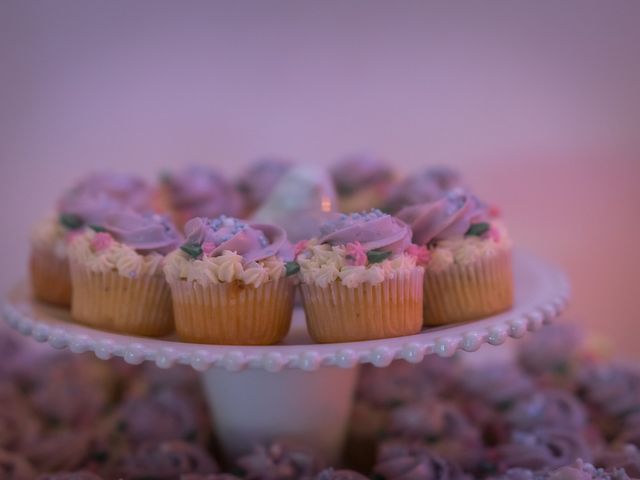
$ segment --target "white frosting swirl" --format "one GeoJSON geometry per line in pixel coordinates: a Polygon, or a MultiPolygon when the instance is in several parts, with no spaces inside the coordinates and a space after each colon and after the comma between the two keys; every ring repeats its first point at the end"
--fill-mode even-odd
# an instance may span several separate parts
{"type": "Polygon", "coordinates": [[[32,231],[31,238],[31,243],[34,248],[45,249],[52,252],[59,259],[67,259],[67,237],[68,231],[58,220],[56,216],[50,216],[36,224],[32,231]]]}

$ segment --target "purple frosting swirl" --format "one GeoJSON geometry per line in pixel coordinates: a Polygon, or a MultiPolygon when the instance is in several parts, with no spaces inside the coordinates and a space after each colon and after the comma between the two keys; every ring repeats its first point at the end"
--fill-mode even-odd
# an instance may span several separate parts
{"type": "Polygon", "coordinates": [[[384,210],[394,213],[407,206],[436,201],[444,197],[449,190],[462,186],[461,178],[458,172],[447,167],[432,167],[426,169],[419,173],[408,177],[394,187],[389,199],[386,203],[384,210]]]}
{"type": "Polygon", "coordinates": [[[126,208],[142,212],[151,210],[151,204],[152,192],[148,184],[142,179],[132,175],[113,173],[99,173],[90,175],[80,181],[77,185],[66,192],[58,201],[58,209],[61,214],[74,216],[84,224],[94,225],[100,225],[109,214],[126,208]]]}
{"type": "Polygon", "coordinates": [[[214,169],[202,166],[193,166],[179,172],[167,174],[161,179],[169,194],[169,202],[174,209],[188,211],[192,217],[200,216],[213,217],[223,214],[232,215],[239,215],[242,209],[239,195],[231,183],[227,180],[214,169]]]}
{"type": "Polygon", "coordinates": [[[208,256],[219,256],[226,250],[235,252],[243,257],[246,262],[258,261],[274,255],[278,255],[284,258],[289,256],[290,245],[287,240],[285,231],[278,226],[266,224],[249,224],[232,217],[222,216],[212,220],[200,217],[192,219],[185,225],[186,240],[184,245],[199,246],[204,249],[208,246],[212,250],[204,252],[208,256]]]}
{"type": "Polygon", "coordinates": [[[173,225],[167,218],[157,214],[142,215],[131,211],[110,214],[101,226],[118,241],[130,246],[140,253],[147,253],[156,252],[165,255],[178,247],[181,237],[173,225]]]}
{"type": "Polygon", "coordinates": [[[580,429],[587,425],[588,416],[585,408],[577,398],[568,391],[557,389],[548,389],[538,391],[528,396],[521,398],[509,411],[506,415],[507,422],[516,429],[526,430],[540,426],[553,426],[580,429]]]}
{"type": "Polygon", "coordinates": [[[311,478],[321,470],[323,466],[319,460],[310,449],[302,446],[279,442],[275,442],[267,446],[259,446],[251,453],[241,457],[237,460],[237,464],[244,473],[243,479],[251,480],[289,480],[311,478]]]}
{"type": "Polygon", "coordinates": [[[349,195],[355,192],[359,189],[378,184],[384,184],[391,183],[393,179],[393,170],[384,162],[376,157],[368,155],[353,155],[345,158],[338,162],[331,170],[331,174],[337,191],[339,195],[349,195]]]}
{"type": "Polygon", "coordinates": [[[464,236],[472,224],[488,221],[488,214],[486,209],[476,197],[460,189],[451,190],[444,198],[437,201],[403,208],[398,214],[398,218],[408,223],[413,231],[413,239],[416,244],[425,245],[433,241],[444,240],[464,236]]]}
{"type": "Polygon", "coordinates": [[[386,480],[455,480],[468,479],[469,477],[463,474],[459,468],[435,454],[425,445],[420,443],[409,443],[401,441],[389,441],[380,445],[376,463],[373,472],[386,480]]]}
{"type": "Polygon", "coordinates": [[[354,242],[360,242],[365,251],[374,250],[388,251],[392,253],[401,253],[411,244],[411,231],[408,225],[396,218],[383,213],[376,209],[366,212],[340,215],[337,219],[324,223],[320,228],[319,242],[334,245],[344,245],[354,242]]]}
{"type": "Polygon", "coordinates": [[[266,158],[257,161],[248,168],[238,180],[237,185],[239,190],[244,196],[249,209],[253,210],[258,207],[266,200],[280,180],[293,166],[292,162],[283,159],[273,158],[266,158]]]}

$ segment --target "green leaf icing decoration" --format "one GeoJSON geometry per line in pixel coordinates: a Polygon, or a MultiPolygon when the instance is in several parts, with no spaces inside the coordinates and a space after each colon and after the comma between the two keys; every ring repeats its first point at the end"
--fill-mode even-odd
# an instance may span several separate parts
{"type": "Polygon", "coordinates": [[[83,223],[82,219],[76,215],[70,214],[64,214],[64,213],[59,216],[59,222],[65,227],[72,230],[82,227],[83,223]]]}
{"type": "Polygon", "coordinates": [[[197,258],[201,256],[203,251],[201,246],[202,245],[186,243],[179,247],[183,252],[187,253],[190,257],[195,258],[197,258]]]}
{"type": "Polygon", "coordinates": [[[367,252],[367,258],[369,262],[369,263],[376,264],[374,263],[379,263],[385,260],[391,255],[391,251],[385,251],[371,250],[367,252]]]}
{"type": "Polygon", "coordinates": [[[101,232],[106,232],[106,230],[104,227],[97,225],[89,225],[89,229],[90,228],[96,232],[100,233],[101,232]]]}
{"type": "Polygon", "coordinates": [[[286,275],[287,277],[295,274],[299,272],[300,271],[300,267],[298,263],[294,261],[289,261],[285,263],[285,269],[286,275]]]}
{"type": "Polygon", "coordinates": [[[490,224],[485,222],[479,222],[481,223],[472,224],[469,229],[466,233],[465,235],[468,236],[480,236],[487,232],[490,228],[490,224]]]}

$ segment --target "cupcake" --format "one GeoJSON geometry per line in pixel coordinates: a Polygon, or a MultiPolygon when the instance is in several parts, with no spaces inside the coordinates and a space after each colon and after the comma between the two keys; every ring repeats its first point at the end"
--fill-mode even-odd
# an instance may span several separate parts
{"type": "Polygon", "coordinates": [[[170,333],[173,329],[173,324],[170,292],[162,271],[166,255],[180,245],[180,237],[175,228],[167,219],[159,215],[144,215],[131,212],[109,214],[101,226],[87,230],[72,240],[69,250],[72,285],[72,302],[71,315],[74,320],[99,328],[137,335],[158,336],[170,333]]]}
{"type": "Polygon", "coordinates": [[[347,213],[359,211],[382,206],[393,188],[395,175],[391,167],[377,157],[366,155],[355,155],[344,158],[330,170],[339,199],[339,210],[347,213]]]}
{"type": "Polygon", "coordinates": [[[410,244],[411,230],[405,223],[378,210],[367,212],[343,215],[322,225],[320,237],[297,244],[296,261],[300,269],[301,290],[309,333],[314,340],[321,343],[366,340],[415,334],[420,331],[422,324],[422,285],[424,270],[419,264],[426,249],[421,250],[410,244]]]}
{"type": "Polygon", "coordinates": [[[35,297],[42,301],[61,306],[69,306],[71,299],[71,282],[67,254],[67,245],[69,239],[88,225],[101,223],[107,214],[127,207],[138,210],[150,209],[152,196],[150,188],[140,177],[114,173],[92,174],[82,180],[59,199],[56,214],[36,225],[31,238],[30,273],[32,286],[35,297]]]}
{"type": "Polygon", "coordinates": [[[164,201],[176,226],[182,231],[187,221],[195,217],[217,217],[221,215],[242,216],[243,212],[242,198],[232,184],[213,168],[201,166],[192,166],[178,172],[168,173],[163,174],[161,180],[164,201]]]}
{"type": "Polygon", "coordinates": [[[277,343],[287,334],[290,325],[293,302],[293,283],[287,276],[292,272],[287,266],[287,261],[290,257],[290,247],[284,230],[273,225],[261,224],[248,224],[234,218],[222,216],[216,219],[194,218],[185,225],[186,240],[179,250],[170,255],[164,270],[171,289],[174,306],[176,329],[180,337],[186,341],[202,343],[248,345],[265,345],[277,343]]]}
{"type": "Polygon", "coordinates": [[[414,243],[428,247],[430,259],[425,269],[424,292],[424,321],[426,325],[440,325],[477,319],[507,310],[513,304],[513,282],[511,262],[511,243],[504,226],[476,197],[461,189],[454,189],[438,201],[403,208],[397,215],[412,227],[414,243]]]}
{"type": "Polygon", "coordinates": [[[243,196],[245,205],[248,212],[252,212],[262,205],[285,174],[291,169],[293,164],[287,160],[276,158],[265,158],[252,163],[249,167],[240,177],[237,182],[237,187],[243,196]]]}
{"type": "Polygon", "coordinates": [[[430,167],[420,172],[410,175],[394,186],[390,195],[384,205],[383,210],[393,214],[407,206],[436,201],[444,197],[449,190],[462,186],[462,182],[460,174],[456,171],[447,167],[430,167]]]}

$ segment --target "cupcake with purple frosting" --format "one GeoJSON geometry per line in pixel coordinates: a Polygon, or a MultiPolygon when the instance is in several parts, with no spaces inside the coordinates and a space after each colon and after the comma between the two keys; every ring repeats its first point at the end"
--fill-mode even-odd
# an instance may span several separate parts
{"type": "Polygon", "coordinates": [[[179,246],[181,238],[173,225],[164,217],[154,214],[145,215],[131,212],[109,214],[104,221],[74,238],[70,245],[69,253],[73,291],[71,315],[74,320],[100,328],[131,334],[157,336],[167,334],[173,330],[173,323],[170,292],[162,271],[166,255],[179,246]]]}
{"type": "Polygon", "coordinates": [[[339,210],[347,213],[359,211],[382,206],[389,195],[395,182],[395,175],[391,167],[382,160],[374,156],[359,154],[345,157],[334,166],[330,171],[339,199],[339,210]]]}
{"type": "Polygon", "coordinates": [[[501,221],[473,195],[462,189],[453,189],[438,201],[403,208],[397,216],[410,225],[413,231],[413,242],[429,249],[430,260],[426,267],[424,286],[424,320],[426,325],[439,325],[472,320],[501,312],[509,308],[513,302],[513,284],[511,262],[511,242],[501,221]]]}
{"type": "Polygon", "coordinates": [[[411,335],[420,331],[422,324],[422,283],[425,269],[420,265],[426,260],[427,250],[411,244],[411,230],[405,223],[378,210],[344,215],[322,225],[319,237],[298,244],[296,250],[296,262],[300,269],[301,289],[309,333],[314,340],[321,343],[355,341],[411,335]]]}
{"type": "Polygon", "coordinates": [[[294,164],[290,161],[278,158],[265,158],[256,161],[250,165],[244,173],[239,178],[237,182],[237,188],[243,196],[246,208],[248,212],[253,212],[261,206],[267,199],[276,186],[283,177],[291,169],[294,164]]]}
{"type": "Polygon", "coordinates": [[[62,306],[69,306],[71,301],[71,282],[67,250],[69,239],[88,225],[101,223],[107,214],[125,208],[143,211],[150,210],[152,203],[152,191],[144,180],[136,176],[114,173],[101,173],[87,176],[72,188],[65,192],[58,201],[55,215],[38,223],[32,232],[31,243],[30,272],[34,295],[41,301],[62,306]]]}
{"type": "Polygon", "coordinates": [[[292,256],[291,247],[283,229],[274,225],[262,224],[249,224],[234,218],[222,216],[216,219],[194,218],[185,225],[186,240],[180,248],[170,256],[164,269],[172,293],[177,331],[182,340],[201,343],[251,345],[264,345],[278,343],[288,332],[292,313],[294,285],[289,277],[296,272],[289,260],[292,256]]]}
{"type": "Polygon", "coordinates": [[[167,172],[162,175],[161,182],[164,201],[176,226],[182,231],[189,220],[195,217],[204,217],[213,218],[221,215],[242,216],[243,212],[242,198],[233,185],[214,168],[202,166],[192,166],[177,172],[167,172]]]}

